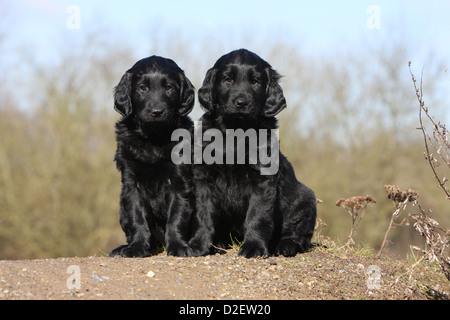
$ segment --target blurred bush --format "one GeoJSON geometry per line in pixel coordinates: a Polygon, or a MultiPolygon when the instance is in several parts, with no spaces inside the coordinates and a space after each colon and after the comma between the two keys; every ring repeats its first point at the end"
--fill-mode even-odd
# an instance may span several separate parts
{"type": "MultiPolygon", "coordinates": [[[[113,160],[115,150],[114,125],[117,117],[113,110],[112,90],[124,72],[138,59],[121,46],[106,43],[99,37],[91,35],[82,43],[69,51],[60,50],[59,60],[49,67],[34,61],[25,51],[17,52],[23,58],[21,64],[8,67],[17,74],[0,80],[9,84],[0,90],[0,259],[13,259],[97,255],[107,254],[109,250],[125,240],[118,219],[120,179],[113,160]]],[[[321,233],[345,241],[351,227],[351,218],[334,205],[339,198],[371,194],[378,202],[369,208],[354,237],[354,241],[376,248],[380,245],[393,210],[390,200],[385,195],[384,184],[393,184],[419,190],[423,207],[430,208],[440,216],[441,226],[449,225],[448,204],[441,196],[423,158],[423,142],[416,128],[418,111],[407,70],[408,57],[404,45],[396,44],[356,54],[338,52],[331,58],[320,58],[304,55],[291,45],[279,41],[270,45],[249,40],[247,48],[256,52],[283,75],[282,84],[289,107],[280,114],[281,149],[294,165],[298,179],[312,188],[323,202],[318,205],[318,216],[328,225],[321,233]]],[[[181,35],[177,43],[153,36],[154,47],[149,54],[159,54],[176,60],[199,89],[204,75],[219,56],[235,48],[206,38],[189,45],[192,40],[181,35]]],[[[438,64],[430,62],[423,87],[438,115],[444,110],[435,95],[438,64]]],[[[406,227],[390,232],[393,248],[402,253],[408,252],[415,233],[411,228],[406,227]]],[[[201,111],[197,103],[193,117],[197,118],[201,111]]]]}

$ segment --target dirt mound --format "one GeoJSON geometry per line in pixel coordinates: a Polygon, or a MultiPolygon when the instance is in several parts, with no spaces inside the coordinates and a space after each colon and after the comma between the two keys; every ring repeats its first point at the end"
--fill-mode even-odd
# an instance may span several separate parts
{"type": "Polygon", "coordinates": [[[425,299],[448,298],[450,291],[450,284],[438,269],[433,266],[424,264],[414,270],[412,278],[404,277],[394,286],[395,279],[406,271],[409,263],[385,257],[377,258],[354,255],[336,254],[331,251],[317,249],[312,252],[301,254],[291,258],[275,257],[264,259],[248,259],[238,256],[236,250],[229,250],[227,254],[192,258],[182,258],[172,257],[161,254],[147,258],[133,259],[100,257],[66,258],[35,260],[0,260],[0,299],[193,299],[197,300],[212,299],[216,300],[229,299],[293,300],[302,299],[425,299]]]}

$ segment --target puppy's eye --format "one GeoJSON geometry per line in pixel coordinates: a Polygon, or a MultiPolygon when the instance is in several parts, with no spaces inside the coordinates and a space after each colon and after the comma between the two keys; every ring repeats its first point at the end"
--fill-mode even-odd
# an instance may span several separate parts
{"type": "Polygon", "coordinates": [[[140,84],[138,88],[141,92],[146,92],[148,91],[148,87],[146,85],[142,84],[140,84]]]}
{"type": "Polygon", "coordinates": [[[224,79],[224,83],[225,82],[230,84],[233,83],[233,79],[229,77],[225,77],[224,79]]]}
{"type": "Polygon", "coordinates": [[[261,82],[257,79],[252,79],[251,83],[254,85],[259,85],[260,83],[261,82]]]}
{"type": "Polygon", "coordinates": [[[165,86],[165,90],[168,91],[172,90],[173,88],[170,84],[166,84],[165,86]]]}

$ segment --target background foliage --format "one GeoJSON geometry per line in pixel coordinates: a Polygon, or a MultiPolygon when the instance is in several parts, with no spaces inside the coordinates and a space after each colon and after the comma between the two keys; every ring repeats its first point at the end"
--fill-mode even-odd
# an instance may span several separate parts
{"type": "MultiPolygon", "coordinates": [[[[0,237],[0,259],[14,259],[71,256],[103,255],[125,240],[118,221],[120,178],[113,161],[115,149],[114,124],[118,118],[113,109],[112,90],[124,72],[138,59],[127,47],[125,41],[119,45],[98,32],[92,32],[69,48],[59,48],[56,44],[57,58],[52,65],[44,65],[35,60],[30,47],[6,48],[16,57],[0,76],[0,237]]],[[[246,47],[265,59],[283,75],[282,84],[289,107],[280,114],[281,149],[294,165],[298,179],[312,188],[323,202],[318,205],[318,215],[327,225],[320,234],[345,241],[351,227],[351,218],[348,213],[335,205],[336,200],[357,195],[372,195],[378,202],[369,206],[354,238],[356,242],[375,249],[379,248],[394,208],[386,195],[384,184],[398,185],[405,189],[412,188],[419,192],[422,206],[432,209],[443,228],[450,224],[449,204],[439,191],[423,157],[423,140],[418,129],[418,107],[408,68],[411,53],[405,37],[398,40],[393,37],[386,44],[375,47],[363,46],[358,50],[340,49],[327,56],[309,56],[281,39],[270,41],[244,34],[246,47]]],[[[196,40],[195,46],[182,30],[171,31],[176,38],[159,36],[160,25],[154,24],[149,32],[148,40],[151,45],[148,55],[157,54],[170,57],[179,63],[196,87],[200,87],[205,73],[221,55],[233,49],[233,40],[223,36],[219,39],[209,35],[196,40]]],[[[448,99],[439,88],[445,75],[443,63],[430,52],[427,66],[423,70],[423,97],[437,118],[444,117],[448,99]]],[[[409,252],[409,245],[416,242],[423,243],[411,226],[402,226],[390,232],[390,251],[404,255],[409,252]]],[[[197,103],[192,116],[196,120],[202,111],[197,103]]],[[[4,37],[12,36],[5,29],[0,40],[1,51],[4,37]]],[[[422,66],[417,66],[416,75],[422,71],[422,66]]]]}

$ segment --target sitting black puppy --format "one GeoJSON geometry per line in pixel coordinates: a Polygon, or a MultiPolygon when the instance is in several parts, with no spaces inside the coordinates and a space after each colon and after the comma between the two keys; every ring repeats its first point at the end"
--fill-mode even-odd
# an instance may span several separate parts
{"type": "MultiPolygon", "coordinates": [[[[270,254],[281,254],[291,256],[309,249],[316,219],[316,199],[312,190],[296,180],[292,166],[278,149],[270,151],[279,161],[276,172],[262,174],[266,168],[260,159],[251,163],[249,151],[252,147],[245,137],[246,154],[241,158],[241,163],[227,164],[224,159],[237,159],[238,154],[226,154],[232,152],[236,153],[236,149],[224,148],[221,164],[213,163],[200,165],[196,164],[193,168],[196,199],[196,210],[193,221],[193,235],[189,243],[195,255],[205,255],[214,252],[217,247],[224,248],[235,239],[242,244],[238,254],[247,257],[266,256],[270,254]],[[241,164],[244,158],[246,163],[241,164]]],[[[206,111],[199,121],[203,132],[213,128],[219,130],[225,137],[230,129],[255,130],[264,134],[258,136],[257,144],[267,134],[266,141],[271,141],[271,129],[277,129],[276,115],[286,107],[286,102],[281,88],[278,82],[280,75],[265,61],[255,54],[242,48],[222,56],[207,73],[202,87],[198,93],[200,104],[206,111]]],[[[203,151],[209,144],[203,142],[203,151]]]]}
{"type": "Polygon", "coordinates": [[[190,165],[175,165],[171,160],[171,152],[176,142],[171,142],[171,135],[174,130],[180,128],[190,130],[194,124],[188,116],[194,105],[195,93],[193,85],[174,61],[159,56],[152,56],[139,61],[125,73],[115,89],[114,100],[114,108],[124,117],[116,123],[117,150],[115,157],[116,165],[122,176],[122,188],[120,200],[120,224],[126,235],[127,243],[111,251],[110,256],[120,255],[124,257],[144,257],[150,255],[150,249],[157,245],[165,245],[168,255],[187,256],[193,254],[187,243],[189,235],[189,225],[194,205],[192,182],[192,171],[190,165]]]}

